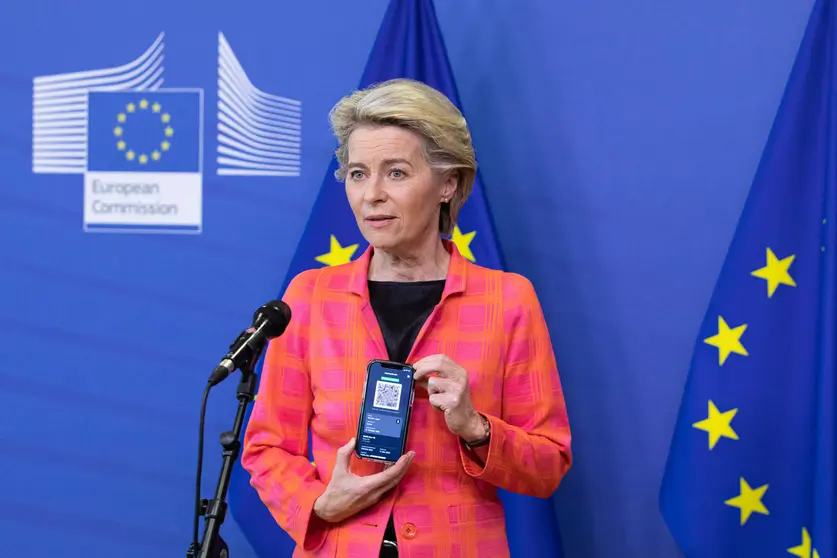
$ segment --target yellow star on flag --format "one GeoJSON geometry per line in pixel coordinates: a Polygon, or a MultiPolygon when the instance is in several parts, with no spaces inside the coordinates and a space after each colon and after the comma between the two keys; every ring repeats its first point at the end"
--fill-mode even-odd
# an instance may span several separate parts
{"type": "Polygon", "coordinates": [[[795,258],[793,254],[780,260],[776,256],[769,246],[766,250],[766,266],[753,271],[750,275],[763,279],[767,281],[768,294],[768,298],[771,298],[780,284],[796,287],[796,283],[790,275],[788,270],[795,258]]]}
{"type": "Polygon", "coordinates": [[[760,513],[765,515],[769,515],[768,511],[761,500],[769,485],[764,485],[755,489],[751,488],[745,479],[741,476],[740,481],[740,495],[725,501],[725,504],[740,509],[740,525],[744,525],[748,520],[752,513],[760,513]]]}
{"type": "Polygon", "coordinates": [[[139,103],[140,108],[144,110],[148,108],[149,103],[146,99],[142,99],[139,103]]]}
{"type": "Polygon", "coordinates": [[[704,342],[719,349],[719,365],[723,366],[730,353],[734,353],[748,357],[748,353],[740,341],[742,335],[748,326],[744,324],[734,328],[730,328],[722,316],[718,315],[718,333],[708,338],[704,339],[704,342]]]}
{"type": "Polygon", "coordinates": [[[315,260],[328,266],[335,266],[345,264],[350,262],[353,255],[359,245],[357,244],[351,245],[346,247],[342,247],[334,235],[330,235],[330,249],[328,253],[317,256],[315,260]]]}
{"type": "Polygon", "coordinates": [[[700,421],[693,423],[693,427],[706,431],[709,435],[709,450],[713,449],[721,437],[726,437],[735,440],[740,439],[731,426],[731,421],[737,413],[738,409],[734,409],[721,413],[711,399],[708,404],[708,417],[700,421]]]}
{"type": "Polygon", "coordinates": [[[819,558],[819,554],[817,550],[813,548],[813,556],[812,553],[812,541],[809,533],[807,529],[803,527],[802,532],[802,541],[800,545],[787,549],[787,552],[800,558],[819,558]]]}
{"type": "Polygon", "coordinates": [[[451,239],[457,247],[462,256],[471,261],[475,262],[474,256],[470,248],[470,245],[477,231],[473,231],[463,235],[457,224],[454,229],[451,239]]]}

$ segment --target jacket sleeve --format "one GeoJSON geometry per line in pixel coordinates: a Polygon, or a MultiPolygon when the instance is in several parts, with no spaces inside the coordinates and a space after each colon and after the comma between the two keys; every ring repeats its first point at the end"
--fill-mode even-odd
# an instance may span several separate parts
{"type": "Polygon", "coordinates": [[[529,280],[517,274],[505,273],[503,287],[503,322],[505,345],[505,354],[501,416],[493,416],[483,413],[491,424],[490,440],[484,465],[461,443],[460,450],[465,471],[470,475],[511,492],[545,498],[552,495],[571,466],[572,458],[570,446],[571,436],[566,408],[556,362],[547,326],[533,286],[529,280]]]}
{"type": "Polygon", "coordinates": [[[307,550],[315,550],[324,543],[328,532],[328,524],[313,513],[313,504],[326,488],[308,457],[308,431],[313,399],[308,364],[308,333],[311,311],[311,297],[318,270],[310,270],[297,275],[289,284],[283,299],[291,308],[292,318],[283,335],[271,341],[266,352],[258,394],[245,433],[241,462],[244,469],[251,474],[251,483],[279,526],[289,534],[299,546],[307,550]]]}

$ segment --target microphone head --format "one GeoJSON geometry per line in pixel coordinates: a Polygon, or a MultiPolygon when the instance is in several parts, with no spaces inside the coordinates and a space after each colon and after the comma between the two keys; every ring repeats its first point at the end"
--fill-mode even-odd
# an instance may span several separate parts
{"type": "Polygon", "coordinates": [[[259,326],[262,322],[266,322],[263,332],[267,339],[271,339],[282,335],[290,321],[292,315],[290,307],[284,302],[280,300],[273,300],[261,306],[254,314],[253,321],[254,326],[259,326]]]}

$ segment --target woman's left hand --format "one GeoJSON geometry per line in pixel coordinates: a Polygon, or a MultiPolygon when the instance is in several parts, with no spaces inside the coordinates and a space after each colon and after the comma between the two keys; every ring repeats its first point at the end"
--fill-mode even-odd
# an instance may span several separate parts
{"type": "Polygon", "coordinates": [[[446,424],[451,432],[469,442],[479,440],[485,437],[485,431],[482,418],[475,410],[471,401],[467,371],[444,355],[438,354],[423,358],[414,364],[415,373],[414,377],[418,386],[425,387],[429,394],[429,402],[433,408],[444,413],[446,424]]]}

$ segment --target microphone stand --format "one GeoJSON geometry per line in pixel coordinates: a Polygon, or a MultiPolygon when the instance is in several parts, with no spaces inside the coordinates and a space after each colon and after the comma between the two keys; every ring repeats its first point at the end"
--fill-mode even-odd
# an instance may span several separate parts
{"type": "MultiPolygon", "coordinates": [[[[220,437],[223,460],[214,496],[211,500],[200,500],[200,515],[205,517],[205,529],[201,545],[199,549],[192,543],[187,553],[187,558],[229,558],[229,550],[227,544],[219,534],[220,528],[225,518],[227,507],[226,498],[233,466],[239,455],[241,445],[240,436],[247,407],[254,399],[257,377],[254,368],[261,355],[259,350],[240,367],[241,379],[237,391],[238,407],[235,417],[232,431],[223,432],[220,437]]],[[[207,386],[207,390],[212,386],[207,386]]]]}

